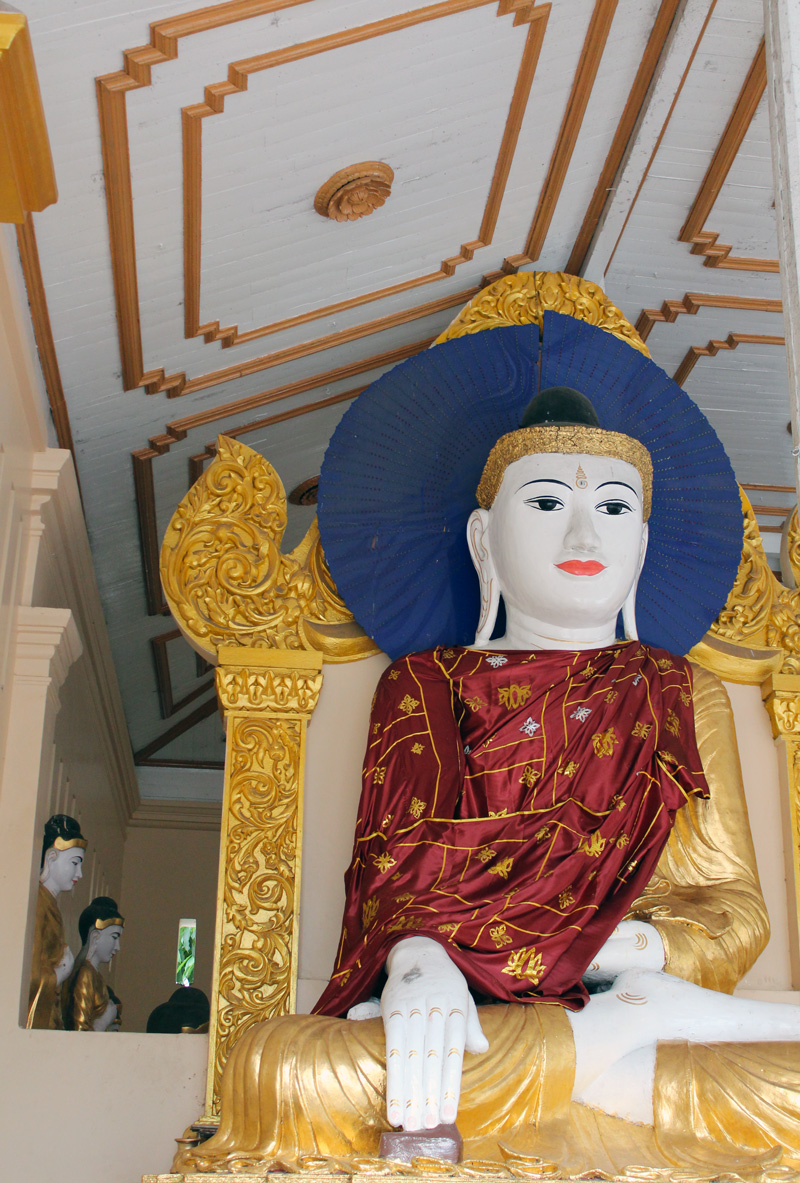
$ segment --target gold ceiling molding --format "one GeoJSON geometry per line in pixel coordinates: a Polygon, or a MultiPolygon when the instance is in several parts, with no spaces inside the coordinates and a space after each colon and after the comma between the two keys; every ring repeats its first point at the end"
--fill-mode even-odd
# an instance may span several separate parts
{"type": "Polygon", "coordinates": [[[369,215],[382,206],[390,195],[395,172],[389,165],[379,161],[364,161],[339,170],[320,187],[315,196],[314,207],[318,214],[336,221],[354,221],[369,215]]]}
{"type": "MultiPolygon", "coordinates": [[[[131,454],[148,615],[168,612],[159,576],[159,543],[153,461],[160,456],[168,454],[173,444],[185,440],[190,431],[228,417],[235,416],[290,397],[404,360],[432,344],[434,338],[426,338],[420,341],[303,379],[290,384],[203,410],[167,423],[163,433],[150,437],[147,447],[134,450],[131,454]]],[[[235,437],[286,418],[312,412],[337,401],[345,401],[363,391],[363,386],[279,415],[265,417],[240,427],[224,428],[222,434],[235,437]]],[[[193,484],[205,466],[196,456],[189,459],[189,485],[193,484]]],[[[207,456],[216,455],[216,442],[208,446],[207,456]]]]}
{"type": "Polygon", "coordinates": [[[679,300],[665,300],[659,309],[643,309],[636,323],[636,328],[643,342],[647,340],[652,329],[656,323],[674,323],[681,314],[688,314],[694,316],[703,308],[712,308],[782,314],[782,300],[757,297],[688,292],[679,300]]]}
{"type": "Polygon", "coordinates": [[[207,343],[218,341],[228,347],[246,342],[433,282],[452,276],[459,265],[472,259],[476,251],[491,244],[549,16],[550,3],[536,7],[528,0],[498,3],[497,16],[514,15],[514,25],[530,25],[477,238],[461,245],[459,253],[442,261],[437,269],[417,277],[242,333],[234,326],[221,326],[218,320],[200,324],[200,300],[202,233],[202,120],[224,111],[225,96],[246,90],[249,75],[349,44],[355,44],[429,21],[491,4],[496,0],[443,0],[443,2],[338,33],[232,63],[228,71],[228,80],[205,87],[205,101],[182,108],[184,188],[184,282],[185,334],[187,338],[202,336],[207,343]]]}
{"type": "Polygon", "coordinates": [[[27,20],[25,16],[12,12],[1,12],[0,17],[0,222],[23,224],[32,211],[42,211],[58,199],[53,162],[27,20]]]}
{"type": "Polygon", "coordinates": [[[673,376],[678,385],[683,386],[691,373],[700,357],[716,357],[720,351],[728,351],[737,349],[740,344],[757,344],[773,346],[785,346],[785,338],[781,336],[741,333],[729,333],[725,340],[717,339],[710,340],[706,346],[691,346],[673,376]]]}
{"type": "Polygon", "coordinates": [[[77,460],[66,403],[41,269],[37,243],[32,215],[29,213],[21,224],[16,227],[17,245],[31,314],[31,319],[47,395],[52,415],[59,447],[69,450],[72,454],[77,477],[77,460]]]}
{"type": "Polygon", "coordinates": [[[767,82],[765,44],[763,37],[730,117],[710,163],[686,220],[678,236],[679,241],[691,244],[691,253],[703,256],[704,266],[728,269],[774,273],[779,271],[778,260],[731,255],[732,246],[718,243],[719,234],[704,227],[739,151],[765,91],[767,82]]]}
{"type": "Polygon", "coordinates": [[[276,470],[257,452],[225,436],[219,438],[217,458],[183,498],[169,523],[161,549],[160,568],[165,598],[174,619],[193,648],[214,665],[220,645],[319,652],[329,661],[352,661],[379,651],[353,620],[335,588],[323,557],[316,520],[294,551],[286,555],[279,550],[287,519],[285,491],[276,470]]]}
{"type": "Polygon", "coordinates": [[[212,696],[182,719],[157,736],[144,747],[134,752],[134,764],[138,766],[222,770],[224,766],[223,762],[210,759],[191,759],[183,757],[164,757],[157,754],[207,718],[216,714],[217,704],[212,685],[212,696]]]}
{"type": "Polygon", "coordinates": [[[591,200],[565,269],[567,273],[578,274],[582,271],[588,250],[608,199],[649,88],[652,82],[670,29],[682,0],[662,0],[636,76],[591,200]]]}
{"type": "Polygon", "coordinates": [[[564,115],[524,252],[526,262],[535,262],[540,256],[562,190],[610,31],[618,0],[596,0],[587,31],[564,115]]]}
{"type": "Polygon", "coordinates": [[[597,284],[573,275],[557,272],[519,272],[499,279],[474,297],[436,340],[436,344],[458,337],[502,326],[530,324],[542,325],[544,313],[550,311],[566,314],[608,331],[646,356],[650,356],[646,346],[635,329],[597,284]]]}
{"type": "Polygon", "coordinates": [[[639,182],[605,266],[607,273],[619,247],[637,203],[649,175],[685,85],[700,47],[716,8],[717,0],[710,0],[707,11],[693,47],[675,91],[664,121],[639,182]]]}
{"type": "MultiPolygon", "coordinates": [[[[459,253],[443,260],[437,271],[240,334],[236,326],[221,327],[218,321],[199,324],[201,240],[202,119],[223,111],[226,95],[245,89],[250,72],[387,33],[399,28],[489,4],[495,0],[444,0],[435,5],[283,50],[232,63],[226,80],[206,86],[204,102],[183,109],[185,216],[185,333],[230,346],[394,295],[449,276],[477,250],[491,244],[551,6],[530,0],[497,0],[497,16],[513,16],[515,25],[530,25],[487,201],[477,239],[462,244],[459,253]]],[[[178,39],[308,0],[244,0],[190,13],[151,25],[150,44],[124,52],[124,70],[97,79],[113,268],[124,387],[175,397],[221,384],[377,332],[431,312],[435,301],[422,310],[386,317],[300,345],[191,378],[180,372],[168,375],[163,368],[144,370],[139,312],[126,103],[127,91],[151,84],[151,66],[177,58],[178,39]]],[[[609,34],[617,0],[596,0],[545,182],[540,193],[525,251],[503,260],[502,271],[487,275],[483,283],[531,262],[539,255],[564,183],[609,34]]],[[[663,0],[574,250],[583,254],[601,216],[609,180],[615,176],[668,34],[677,0],[663,0]]],[[[454,297],[451,307],[467,301],[471,292],[454,297]]]]}
{"type": "MultiPolygon", "coordinates": [[[[170,643],[179,640],[183,646],[183,639],[180,630],[176,628],[154,636],[150,640],[156,674],[156,680],[161,707],[161,718],[168,718],[178,713],[191,702],[210,690],[213,685],[213,678],[208,678],[179,698],[175,698],[173,689],[168,647],[170,643]]],[[[205,661],[195,654],[197,665],[196,677],[200,679],[209,667],[205,661]]]]}
{"type": "MultiPolygon", "coordinates": [[[[227,80],[206,86],[204,102],[183,108],[186,337],[201,336],[230,346],[452,275],[458,265],[471,259],[477,249],[491,243],[551,5],[536,6],[533,0],[443,0],[439,3],[280,50],[230,63],[227,80]],[[463,244],[458,255],[444,261],[434,273],[238,335],[236,327],[222,330],[217,322],[199,326],[199,300],[201,235],[201,119],[223,112],[226,95],[246,89],[249,75],[275,66],[496,2],[498,16],[513,15],[515,25],[528,23],[530,27],[482,221],[477,240],[463,244]]],[[[126,391],[143,387],[150,393],[166,393],[172,397],[202,389],[341,343],[346,334],[334,333],[316,341],[190,379],[183,373],[168,374],[161,368],[145,370],[141,335],[126,97],[128,92],[152,84],[152,66],[177,58],[179,39],[278,9],[289,8],[309,0],[244,1],[210,10],[203,9],[151,25],[151,43],[124,52],[125,69],[96,78],[123,382],[126,391]]],[[[350,340],[392,327],[394,318],[384,317],[350,331],[350,340]]],[[[427,314],[417,310],[406,318],[427,314]]],[[[454,305],[469,295],[453,298],[454,305]]]]}

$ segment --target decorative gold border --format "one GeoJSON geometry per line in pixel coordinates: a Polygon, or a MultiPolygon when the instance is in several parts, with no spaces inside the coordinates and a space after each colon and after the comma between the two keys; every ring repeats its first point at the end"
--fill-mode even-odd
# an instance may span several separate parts
{"type": "MultiPolygon", "coordinates": [[[[179,39],[310,0],[238,0],[209,9],[202,9],[151,24],[150,43],[124,52],[124,70],[97,78],[112,260],[124,388],[178,397],[382,331],[442,308],[465,303],[473,293],[461,292],[447,305],[443,302],[366,322],[354,328],[188,379],[184,373],[166,374],[162,368],[144,371],[138,308],[138,294],[126,104],[127,91],[150,85],[152,66],[177,58],[179,39]]],[[[536,260],[549,227],[570,163],[611,26],[616,0],[596,0],[577,70],[544,185],[540,192],[525,252],[504,259],[500,271],[485,275],[481,286],[536,260]]],[[[496,202],[487,202],[478,240],[463,244],[459,255],[443,261],[438,272],[280,322],[277,327],[285,328],[448,276],[492,236],[530,83],[527,75],[535,67],[536,41],[541,38],[550,4],[535,5],[535,0],[498,0],[497,16],[513,15],[515,24],[530,23],[523,68],[520,72],[491,188],[496,202]]],[[[607,189],[620,164],[632,130],[653,77],[676,10],[677,0],[663,0],[572,255],[583,255],[602,214],[607,189]]],[[[206,89],[205,104],[215,113],[228,93],[240,89],[247,76],[234,68],[228,80],[206,89]]],[[[448,0],[418,12],[447,15],[466,6],[466,0],[448,0]]],[[[187,276],[196,263],[198,242],[194,233],[186,235],[187,276]]],[[[236,329],[221,329],[212,321],[208,331],[219,332],[223,344],[232,344],[236,329]]],[[[187,204],[199,179],[194,167],[188,169],[187,204]]],[[[471,7],[480,7],[494,0],[471,0],[471,7]]],[[[190,161],[200,163],[189,144],[190,161]]],[[[263,326],[263,333],[277,331],[276,326],[263,326]]]]}
{"type": "Polygon", "coordinates": [[[681,300],[665,300],[659,309],[648,308],[643,309],[636,323],[636,328],[642,340],[646,341],[656,323],[674,323],[681,314],[688,314],[694,316],[703,308],[710,308],[782,314],[783,309],[781,300],[764,298],[691,292],[686,292],[681,300]]]}
{"type": "MultiPolygon", "coordinates": [[[[141,337],[126,99],[128,91],[151,85],[153,65],[177,59],[179,39],[279,9],[290,8],[310,0],[240,0],[211,9],[203,9],[151,24],[151,43],[124,52],[125,69],[96,78],[108,209],[110,239],[124,388],[129,391],[143,386],[147,392],[177,397],[380,331],[470,299],[470,293],[461,293],[415,310],[397,313],[290,348],[187,380],[185,373],[166,374],[163,368],[145,371],[141,337]]],[[[289,60],[388,33],[402,27],[497,2],[493,0],[444,0],[437,4],[281,51],[231,64],[229,81],[206,87],[208,114],[222,108],[225,94],[247,87],[247,73],[289,60]]],[[[498,15],[514,14],[514,24],[531,23],[529,42],[541,35],[550,5],[534,8],[535,0],[498,0],[498,15]]],[[[500,197],[511,164],[502,151],[519,133],[511,125],[501,147],[492,190],[500,197]]],[[[499,207],[487,205],[482,230],[493,229],[499,207]]],[[[467,261],[482,242],[464,244],[465,258],[453,257],[451,274],[459,262],[467,261]]],[[[187,233],[187,253],[196,251],[193,234],[187,233]]],[[[369,298],[381,298],[404,287],[400,285],[369,298]]],[[[322,311],[339,311],[353,304],[346,302],[322,311]]],[[[194,181],[194,171],[190,171],[186,203],[194,181]]],[[[528,69],[532,53],[526,47],[528,69]]]]}
{"type": "Polygon", "coordinates": [[[691,346],[672,377],[681,387],[686,382],[698,360],[702,357],[714,357],[721,351],[728,351],[737,349],[740,344],[757,344],[775,346],[785,346],[785,338],[781,336],[775,336],[759,334],[735,333],[729,333],[725,340],[717,339],[710,340],[706,346],[691,346]]]}
{"type": "MultiPolygon", "coordinates": [[[[225,348],[243,343],[403,292],[453,275],[457,266],[472,259],[476,251],[491,244],[550,12],[549,3],[536,8],[532,2],[516,7],[514,24],[530,23],[529,29],[483,215],[476,239],[462,244],[458,254],[443,260],[436,271],[352,298],[240,333],[237,326],[221,327],[219,320],[199,324],[201,271],[202,203],[202,120],[224,111],[225,96],[246,91],[249,75],[351,44],[355,44],[429,21],[491,4],[495,0],[446,0],[440,3],[283,49],[230,63],[227,80],[205,87],[205,102],[182,107],[184,202],[184,274],[185,338],[202,336],[208,344],[219,340],[225,348]]],[[[497,15],[506,16],[511,9],[500,4],[497,15]]]]}

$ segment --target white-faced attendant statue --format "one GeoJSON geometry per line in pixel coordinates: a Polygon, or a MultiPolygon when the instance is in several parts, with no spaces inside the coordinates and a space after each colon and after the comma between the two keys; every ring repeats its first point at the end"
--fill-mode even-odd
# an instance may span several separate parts
{"type": "Polygon", "coordinates": [[[82,866],[87,843],[76,820],[66,815],[55,815],[46,822],[43,839],[28,1006],[27,1024],[28,1028],[63,1029],[61,987],[73,970],[74,957],[66,941],[62,917],[57,901],[61,892],[69,892],[82,877],[82,866]]]}
{"type": "Polygon", "coordinates": [[[101,966],[108,965],[119,950],[124,921],[114,900],[107,897],[96,897],[80,915],[79,928],[82,944],[68,988],[68,997],[65,1009],[66,1026],[71,1030],[102,1032],[119,1029],[121,1018],[121,1005],[112,997],[100,971],[101,966]]]}

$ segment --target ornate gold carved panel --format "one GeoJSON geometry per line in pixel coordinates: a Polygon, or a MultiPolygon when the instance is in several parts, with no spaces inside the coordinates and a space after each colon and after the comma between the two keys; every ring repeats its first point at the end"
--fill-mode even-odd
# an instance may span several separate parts
{"type": "Polygon", "coordinates": [[[288,555],[279,549],[287,521],[286,495],[277,472],[261,455],[235,440],[220,435],[217,458],[181,501],[165,533],[160,562],[162,585],[169,608],[187,640],[204,658],[216,665],[219,645],[319,651],[330,661],[355,660],[378,651],[345,607],[328,572],[315,520],[302,542],[288,555]]]}
{"type": "Polygon", "coordinates": [[[226,722],[226,761],[206,1107],[208,1118],[218,1114],[221,1073],[233,1044],[253,1023],[294,1011],[297,973],[303,768],[306,723],[316,705],[322,682],[322,654],[225,647],[221,651],[216,683],[226,722]]]}
{"type": "Polygon", "coordinates": [[[437,339],[436,344],[458,337],[505,325],[542,324],[544,311],[553,311],[572,316],[608,331],[648,357],[649,351],[636,330],[596,283],[565,273],[543,272],[522,272],[502,277],[484,289],[466,306],[437,339]]]}
{"type": "MultiPolygon", "coordinates": [[[[772,673],[800,673],[800,592],[785,587],[769,568],[754,512],[746,495],[741,491],[744,525],[742,555],[736,579],[725,605],[703,640],[690,651],[690,657],[727,681],[759,685],[772,673]]],[[[789,546],[791,555],[797,553],[797,514],[795,510],[790,523],[789,546]]]]}
{"type": "Polygon", "coordinates": [[[378,652],[340,600],[324,560],[315,523],[290,555],[279,549],[287,520],[285,492],[276,472],[263,457],[236,441],[220,437],[218,456],[178,506],[166,533],[159,563],[165,596],[184,637],[216,667],[216,687],[225,718],[227,744],[219,871],[206,1111],[209,1120],[217,1115],[221,1072],[233,1043],[251,1024],[294,1010],[297,973],[297,912],[299,904],[305,728],[320,693],[323,660],[347,661],[378,652]]]}

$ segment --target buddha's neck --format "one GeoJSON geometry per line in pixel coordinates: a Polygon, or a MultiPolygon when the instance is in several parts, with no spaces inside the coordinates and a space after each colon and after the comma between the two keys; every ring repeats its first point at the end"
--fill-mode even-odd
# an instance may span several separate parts
{"type": "Polygon", "coordinates": [[[616,643],[616,620],[584,628],[574,627],[566,628],[560,627],[512,609],[508,614],[505,634],[489,643],[490,648],[517,650],[578,650],[603,648],[616,643]]]}
{"type": "Polygon", "coordinates": [[[48,878],[42,879],[40,876],[40,885],[45,888],[52,897],[57,900],[59,894],[61,893],[59,891],[48,878]]]}

